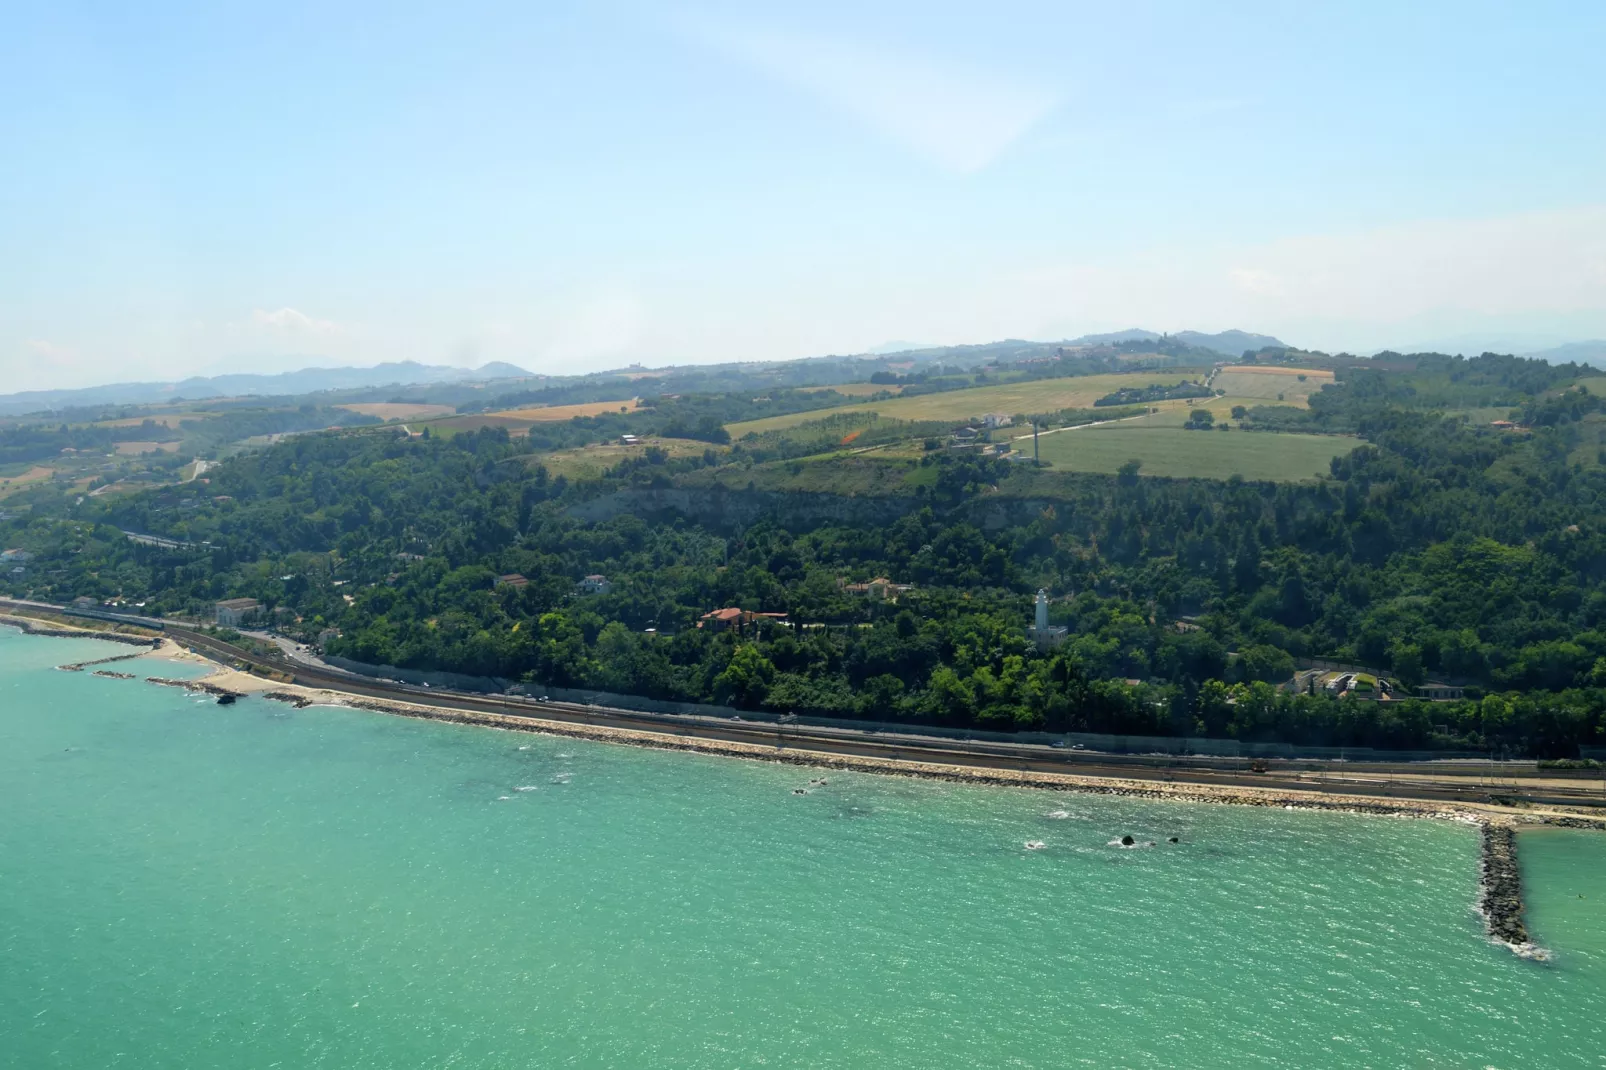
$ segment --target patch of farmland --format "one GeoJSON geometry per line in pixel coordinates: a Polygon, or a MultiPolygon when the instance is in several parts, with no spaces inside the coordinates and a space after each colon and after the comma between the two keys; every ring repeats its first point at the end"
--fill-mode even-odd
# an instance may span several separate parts
{"type": "Polygon", "coordinates": [[[671,459],[702,455],[710,450],[719,455],[728,452],[728,448],[694,440],[652,437],[628,446],[612,442],[530,455],[525,459],[528,464],[545,466],[551,476],[562,475],[569,479],[598,478],[608,469],[623,461],[646,456],[647,447],[661,448],[671,459]]]}
{"type": "Polygon", "coordinates": [[[0,477],[0,498],[29,486],[48,480],[54,475],[54,469],[48,466],[42,466],[36,465],[16,475],[0,477]]]}
{"type": "Polygon", "coordinates": [[[363,415],[372,416],[384,421],[399,420],[415,420],[455,414],[454,407],[446,405],[418,403],[352,403],[337,407],[363,415]]]}
{"type": "Polygon", "coordinates": [[[219,414],[209,411],[183,411],[142,415],[97,422],[94,426],[115,428],[140,426],[147,420],[158,425],[173,429],[179,428],[183,423],[199,421],[219,414]]]}
{"type": "Polygon", "coordinates": [[[867,397],[882,392],[901,393],[904,388],[904,384],[846,383],[833,385],[798,387],[799,392],[812,393],[831,391],[850,397],[867,397]]]}
{"type": "Polygon", "coordinates": [[[1186,368],[1027,381],[844,405],[831,408],[730,424],[727,429],[735,440],[747,434],[780,430],[829,415],[856,412],[875,412],[884,418],[908,421],[952,421],[956,424],[994,411],[1010,415],[1092,407],[1095,400],[1122,388],[1140,388],[1155,384],[1169,386],[1200,377],[1200,370],[1186,368]]]}
{"type": "Polygon", "coordinates": [[[548,406],[451,416],[425,421],[414,422],[411,427],[415,432],[429,426],[433,433],[451,435],[462,432],[473,432],[485,427],[505,427],[510,434],[518,435],[537,423],[563,421],[579,416],[593,416],[612,411],[629,410],[639,407],[639,400],[585,403],[560,406],[548,406]]]}
{"type": "Polygon", "coordinates": [[[1359,446],[1359,439],[1341,436],[1239,431],[1190,431],[1175,427],[1147,425],[1135,422],[1056,432],[1039,438],[1040,457],[1059,470],[1113,474],[1131,459],[1141,462],[1140,475],[1185,478],[1227,479],[1234,475],[1253,481],[1300,482],[1328,475],[1331,460],[1359,446]]]}
{"type": "Polygon", "coordinates": [[[1222,391],[1229,397],[1257,402],[1268,402],[1308,407],[1308,397],[1334,381],[1334,373],[1328,370],[1241,365],[1224,367],[1216,376],[1212,384],[1213,388],[1222,391]]]}
{"type": "Polygon", "coordinates": [[[177,441],[169,442],[139,441],[137,442],[122,442],[116,443],[116,452],[120,455],[130,456],[148,453],[176,452],[180,445],[177,441]]]}
{"type": "Polygon", "coordinates": [[[567,420],[577,416],[595,416],[603,413],[629,411],[639,407],[639,398],[628,401],[606,401],[557,406],[546,406],[504,411],[491,414],[505,419],[522,421],[530,423],[567,420]]]}

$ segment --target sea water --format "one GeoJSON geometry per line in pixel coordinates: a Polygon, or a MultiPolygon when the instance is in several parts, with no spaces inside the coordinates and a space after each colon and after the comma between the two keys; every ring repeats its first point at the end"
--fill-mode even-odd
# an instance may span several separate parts
{"type": "MultiPolygon", "coordinates": [[[[54,665],[127,651],[98,641],[32,638],[0,627],[0,1066],[29,1068],[178,1067],[1603,1067],[1606,1054],[1606,835],[1543,831],[1520,837],[1535,938],[1554,953],[1549,962],[1527,961],[1488,941],[1475,911],[1478,842],[1474,829],[1449,822],[1157,802],[949,784],[640,749],[247,698],[229,708],[170,687],[56,671],[54,665]]],[[[200,667],[141,660],[139,675],[192,676],[200,667]]]]}

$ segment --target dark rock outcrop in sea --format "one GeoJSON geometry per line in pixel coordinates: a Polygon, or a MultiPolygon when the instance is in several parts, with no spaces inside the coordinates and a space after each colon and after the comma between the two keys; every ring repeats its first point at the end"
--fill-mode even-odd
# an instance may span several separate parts
{"type": "Polygon", "coordinates": [[[220,697],[228,696],[234,699],[244,697],[244,693],[230,690],[204,681],[194,680],[181,680],[151,676],[146,678],[146,682],[166,686],[182,688],[189,691],[209,694],[220,697]]]}

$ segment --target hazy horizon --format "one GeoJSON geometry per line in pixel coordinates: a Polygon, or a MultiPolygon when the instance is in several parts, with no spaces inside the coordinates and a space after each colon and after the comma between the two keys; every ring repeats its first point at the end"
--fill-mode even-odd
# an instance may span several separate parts
{"type": "Polygon", "coordinates": [[[501,360],[541,373],[865,352],[897,338],[966,345],[1011,337],[1049,340],[1129,327],[1266,332],[1307,348],[1369,352],[1463,338],[1530,340],[1529,349],[1606,336],[1606,147],[1586,134],[1606,121],[1606,91],[1592,74],[1606,9],[1565,3],[1511,9],[1363,4],[1332,12],[1254,3],[1220,11],[1165,3],[1126,8],[1010,3],[977,16],[913,5],[816,5],[762,16],[737,5],[524,8],[491,3],[440,10],[289,5],[262,21],[245,12],[32,8],[17,13],[0,48],[1,126],[19,166],[0,176],[0,377],[9,391],[220,374],[404,361],[469,367],[501,360]]]}

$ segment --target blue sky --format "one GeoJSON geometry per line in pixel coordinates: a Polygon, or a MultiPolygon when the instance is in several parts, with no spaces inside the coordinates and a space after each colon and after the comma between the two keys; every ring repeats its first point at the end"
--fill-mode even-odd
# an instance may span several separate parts
{"type": "Polygon", "coordinates": [[[1606,84],[1598,73],[1606,4],[1013,3],[642,6],[633,4],[89,5],[11,4],[0,59],[0,390],[326,363],[512,361],[538,371],[855,352],[895,339],[940,343],[1062,336],[1139,325],[1159,330],[1248,328],[1329,350],[1500,340],[1517,347],[1606,335],[1606,84]]]}

